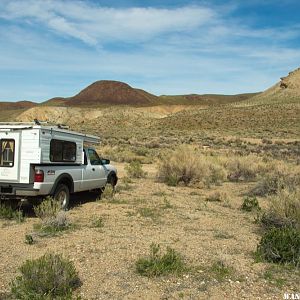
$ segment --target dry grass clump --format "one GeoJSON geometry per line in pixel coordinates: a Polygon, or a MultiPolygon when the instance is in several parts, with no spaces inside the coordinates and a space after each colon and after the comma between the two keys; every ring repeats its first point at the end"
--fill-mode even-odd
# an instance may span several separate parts
{"type": "Polygon", "coordinates": [[[281,162],[274,162],[269,165],[269,170],[265,175],[261,177],[256,186],[249,191],[249,194],[255,196],[266,196],[275,194],[284,189],[291,191],[294,191],[300,187],[300,168],[297,166],[290,166],[281,162]]]}
{"type": "Polygon", "coordinates": [[[214,193],[210,193],[206,198],[206,201],[211,202],[222,202],[223,195],[219,192],[212,192],[214,193]]]}
{"type": "Polygon", "coordinates": [[[266,165],[262,160],[262,159],[254,155],[250,155],[246,156],[235,156],[228,158],[228,160],[223,163],[225,163],[225,167],[228,172],[228,176],[227,177],[229,181],[237,182],[240,181],[251,181],[255,180],[258,174],[265,172],[266,166],[266,165]]]}
{"type": "Polygon", "coordinates": [[[111,185],[107,184],[105,187],[104,191],[101,194],[101,199],[112,200],[113,200],[115,193],[114,189],[111,185]]]}
{"type": "Polygon", "coordinates": [[[278,194],[270,197],[270,204],[269,208],[263,215],[261,219],[262,224],[265,228],[280,227],[293,227],[300,230],[300,188],[294,191],[284,190],[279,191],[278,194]]]}
{"type": "Polygon", "coordinates": [[[226,172],[222,166],[215,157],[205,156],[198,151],[193,149],[190,147],[184,145],[177,148],[177,149],[167,154],[163,155],[159,163],[158,172],[158,178],[169,185],[175,186],[180,184],[189,185],[202,183],[208,186],[211,184],[220,184],[226,179],[226,172]]]}

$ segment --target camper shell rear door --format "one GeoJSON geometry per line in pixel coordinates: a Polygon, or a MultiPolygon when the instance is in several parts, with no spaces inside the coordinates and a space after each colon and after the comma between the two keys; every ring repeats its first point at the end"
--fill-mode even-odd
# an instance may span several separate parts
{"type": "Polygon", "coordinates": [[[11,182],[16,183],[14,182],[19,182],[20,162],[20,152],[19,154],[20,146],[20,131],[0,131],[0,182],[6,182],[10,183],[11,182]]]}

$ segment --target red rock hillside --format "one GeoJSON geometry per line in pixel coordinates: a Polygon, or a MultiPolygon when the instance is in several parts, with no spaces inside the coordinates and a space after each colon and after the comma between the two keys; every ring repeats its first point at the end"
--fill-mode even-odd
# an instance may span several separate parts
{"type": "Polygon", "coordinates": [[[55,98],[43,103],[48,105],[52,105],[52,102],[59,102],[59,104],[63,104],[66,106],[95,106],[104,104],[109,105],[146,105],[155,103],[155,102],[158,97],[139,89],[135,89],[123,82],[102,80],[95,82],[84,89],[76,95],[72,97],[68,98],[55,98]]]}

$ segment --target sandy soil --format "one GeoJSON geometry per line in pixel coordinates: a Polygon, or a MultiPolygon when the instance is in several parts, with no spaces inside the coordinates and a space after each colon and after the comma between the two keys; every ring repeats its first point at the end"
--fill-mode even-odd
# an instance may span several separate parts
{"type": "MultiPolygon", "coordinates": [[[[20,224],[0,220],[0,294],[5,300],[5,293],[9,292],[9,284],[18,274],[18,267],[27,259],[37,258],[47,252],[60,253],[74,261],[83,285],[76,291],[85,299],[254,299],[283,299],[283,292],[299,291],[298,280],[292,276],[282,287],[273,284],[263,277],[267,264],[255,263],[252,254],[259,240],[258,225],[254,223],[255,214],[240,211],[242,195],[247,189],[248,185],[228,183],[208,189],[196,189],[188,187],[169,187],[155,180],[156,165],[143,166],[148,173],[147,178],[135,180],[126,187],[124,183],[124,164],[117,164],[120,174],[119,191],[113,200],[102,199],[96,202],[94,196],[84,193],[73,198],[73,205],[67,214],[70,220],[78,226],[74,230],[55,237],[37,238],[37,242],[32,245],[25,244],[25,234],[32,233],[34,224],[40,221],[29,212],[25,222],[20,224]],[[159,243],[162,247],[171,246],[183,255],[187,264],[196,269],[179,277],[169,276],[149,279],[141,276],[135,272],[135,263],[137,259],[149,253],[149,247],[152,242],[159,243]],[[209,270],[210,266],[219,259],[235,270],[230,276],[222,281],[218,281],[209,270]],[[207,202],[206,197],[215,191],[223,193],[223,202],[207,202]],[[103,218],[104,227],[100,228],[93,227],[93,218],[103,218]],[[152,217],[143,216],[140,208],[150,208],[154,212],[152,217]]],[[[262,199],[261,206],[266,205],[262,199]]]]}

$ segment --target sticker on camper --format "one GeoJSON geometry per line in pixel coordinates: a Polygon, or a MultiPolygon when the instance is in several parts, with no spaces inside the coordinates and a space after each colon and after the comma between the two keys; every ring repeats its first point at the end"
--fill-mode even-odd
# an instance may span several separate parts
{"type": "Polygon", "coordinates": [[[55,175],[55,170],[48,170],[47,173],[47,175],[55,175]]]}

